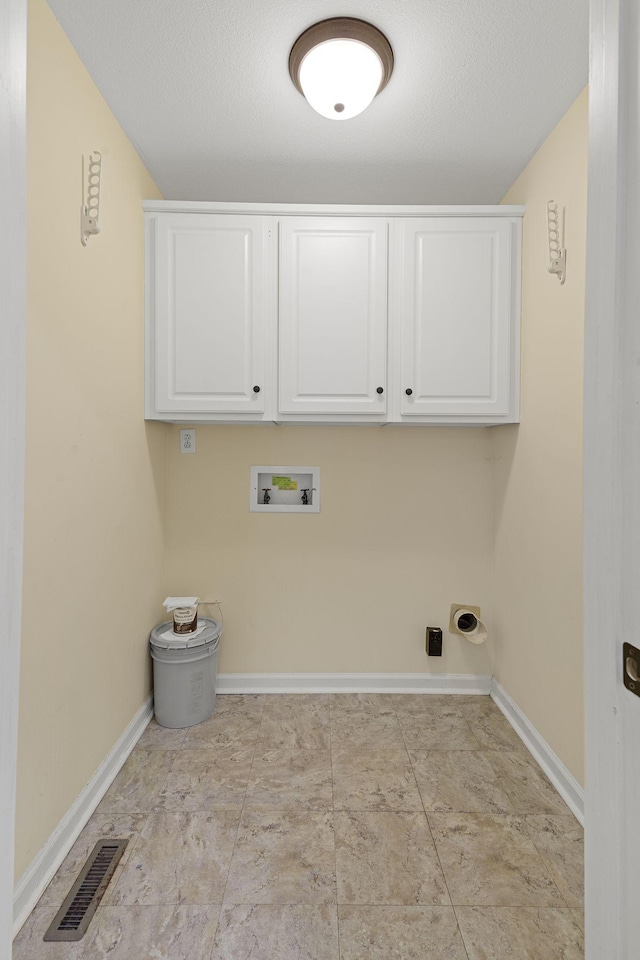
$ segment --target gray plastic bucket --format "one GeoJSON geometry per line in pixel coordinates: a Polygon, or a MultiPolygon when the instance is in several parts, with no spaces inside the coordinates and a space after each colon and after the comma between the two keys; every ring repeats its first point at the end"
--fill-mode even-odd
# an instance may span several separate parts
{"type": "Polygon", "coordinates": [[[176,637],[172,635],[172,620],[159,624],[152,630],[149,642],[154,674],[154,709],[157,722],[163,726],[173,728],[188,727],[207,719],[213,712],[215,704],[215,696],[217,661],[221,624],[210,618],[200,618],[197,624],[206,623],[205,629],[194,637],[176,637]]]}

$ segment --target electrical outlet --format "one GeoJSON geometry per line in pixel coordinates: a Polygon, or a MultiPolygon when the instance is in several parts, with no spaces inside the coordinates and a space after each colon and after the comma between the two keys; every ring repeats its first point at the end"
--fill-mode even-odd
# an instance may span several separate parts
{"type": "Polygon", "coordinates": [[[195,429],[191,429],[184,429],[180,430],[180,451],[184,454],[196,454],[196,438],[195,429]]]}
{"type": "Polygon", "coordinates": [[[438,627],[427,627],[426,632],[426,651],[429,656],[442,656],[442,640],[443,638],[442,629],[438,627]]]}

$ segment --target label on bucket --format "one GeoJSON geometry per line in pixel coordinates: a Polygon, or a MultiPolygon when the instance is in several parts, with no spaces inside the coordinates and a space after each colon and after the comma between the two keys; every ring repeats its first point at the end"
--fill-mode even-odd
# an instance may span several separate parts
{"type": "Polygon", "coordinates": [[[197,606],[176,608],[173,612],[173,628],[174,634],[181,635],[190,634],[195,632],[197,628],[197,610],[198,610],[197,606]]]}

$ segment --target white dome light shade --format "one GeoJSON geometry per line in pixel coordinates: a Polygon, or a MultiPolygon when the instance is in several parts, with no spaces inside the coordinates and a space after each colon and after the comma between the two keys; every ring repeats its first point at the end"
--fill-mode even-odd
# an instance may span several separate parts
{"type": "Polygon", "coordinates": [[[289,59],[289,72],[295,86],[317,112],[326,118],[344,120],[360,114],[386,85],[393,71],[393,53],[387,38],[372,24],[353,18],[333,18],[316,23],[299,36],[292,48],[289,59]]]}
{"type": "Polygon", "coordinates": [[[369,46],[357,40],[347,39],[335,39],[326,41],[312,48],[303,59],[299,71],[299,82],[305,97],[314,110],[326,118],[343,120],[351,118],[362,112],[373,100],[380,86],[383,76],[383,65],[377,53],[369,46]]]}

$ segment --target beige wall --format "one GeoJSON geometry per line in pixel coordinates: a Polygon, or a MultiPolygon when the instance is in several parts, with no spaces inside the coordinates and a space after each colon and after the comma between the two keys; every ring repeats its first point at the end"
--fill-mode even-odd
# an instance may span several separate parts
{"type": "Polygon", "coordinates": [[[504,198],[505,204],[526,203],[523,246],[522,403],[520,426],[492,429],[494,458],[495,572],[494,672],[497,679],[578,780],[583,781],[582,522],[582,397],[587,178],[588,103],[585,89],[504,198]],[[566,208],[567,279],[564,285],[548,273],[546,202],[552,199],[566,208]]]}
{"type": "Polygon", "coordinates": [[[445,636],[443,659],[426,658],[425,625],[447,625],[450,602],[479,603],[490,620],[492,607],[490,434],[487,430],[416,427],[197,426],[197,454],[180,455],[177,428],[172,428],[169,451],[168,556],[168,589],[178,594],[217,595],[224,600],[225,630],[218,669],[224,672],[490,672],[489,645],[477,647],[459,637],[445,636]],[[313,516],[249,513],[249,466],[262,465],[320,466],[321,476],[321,513],[313,516]]]}
{"type": "Polygon", "coordinates": [[[26,517],[17,812],[16,870],[21,873],[56,826],[145,699],[151,687],[146,642],[150,626],[160,618],[164,584],[164,538],[162,520],[165,487],[167,426],[159,424],[144,425],[143,411],[143,197],[158,197],[158,191],[43,0],[31,0],[29,7],[28,124],[28,283],[26,517]],[[102,232],[82,248],[79,233],[81,155],[97,149],[103,152],[102,232]]]}

